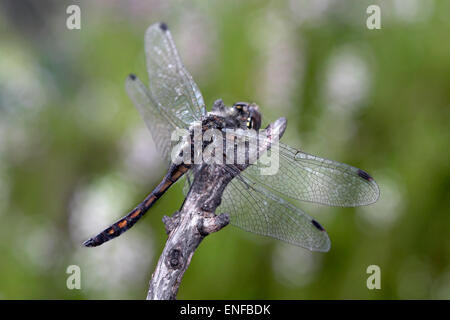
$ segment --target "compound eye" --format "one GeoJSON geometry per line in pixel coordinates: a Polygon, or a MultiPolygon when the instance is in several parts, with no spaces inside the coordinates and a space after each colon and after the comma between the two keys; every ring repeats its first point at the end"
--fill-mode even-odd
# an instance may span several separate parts
{"type": "Polygon", "coordinates": [[[249,104],[242,102],[238,102],[234,104],[233,107],[238,110],[240,111],[244,110],[244,108],[249,104]]]}

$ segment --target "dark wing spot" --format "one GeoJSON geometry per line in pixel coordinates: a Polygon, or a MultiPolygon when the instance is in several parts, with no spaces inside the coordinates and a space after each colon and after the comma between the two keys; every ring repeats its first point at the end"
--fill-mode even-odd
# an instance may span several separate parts
{"type": "Polygon", "coordinates": [[[372,181],[373,179],[368,173],[363,170],[359,169],[358,170],[358,175],[362,178],[369,181],[372,181]]]}
{"type": "Polygon", "coordinates": [[[311,219],[312,224],[318,229],[321,231],[325,231],[325,230],[317,221],[313,219],[312,221],[311,219]]]}
{"type": "Polygon", "coordinates": [[[166,23],[162,22],[161,22],[159,26],[160,26],[161,30],[166,31],[168,30],[168,27],[166,23]]]}
{"type": "Polygon", "coordinates": [[[136,75],[134,74],[130,74],[129,77],[131,80],[136,80],[136,75]]]}

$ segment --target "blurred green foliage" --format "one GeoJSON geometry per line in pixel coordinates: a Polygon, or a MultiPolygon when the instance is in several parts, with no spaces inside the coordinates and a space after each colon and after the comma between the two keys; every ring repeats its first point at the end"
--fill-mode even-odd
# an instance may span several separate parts
{"type": "Polygon", "coordinates": [[[363,168],[373,175],[381,188],[380,202],[367,208],[333,208],[295,203],[323,223],[333,243],[329,253],[315,253],[229,227],[206,238],[196,253],[179,289],[179,299],[369,299],[450,298],[450,216],[449,197],[450,43],[448,39],[450,3],[446,1],[340,1],[133,1],[128,2],[110,1],[80,1],[82,30],[66,29],[66,8],[72,1],[3,1],[0,7],[0,242],[0,299],[144,299],[149,279],[166,239],[161,217],[177,210],[183,201],[182,183],[170,190],[137,226],[118,239],[94,249],[81,248],[82,241],[126,213],[144,198],[164,175],[164,167],[155,157],[133,160],[126,166],[130,149],[140,155],[152,152],[150,135],[139,136],[146,128],[124,90],[124,80],[131,71],[146,79],[143,36],[147,26],[158,21],[168,22],[182,59],[200,87],[208,107],[219,97],[229,105],[236,101],[256,101],[261,107],[267,122],[283,115],[290,120],[285,141],[308,152],[363,168]],[[380,4],[383,22],[381,30],[366,29],[367,5],[380,4]],[[66,268],[73,263],[82,269],[82,290],[68,290],[66,268]],[[366,268],[373,264],[381,266],[382,290],[368,290],[366,268]],[[145,140],[133,148],[134,140],[145,140]],[[107,216],[95,218],[103,210],[107,216]]]}

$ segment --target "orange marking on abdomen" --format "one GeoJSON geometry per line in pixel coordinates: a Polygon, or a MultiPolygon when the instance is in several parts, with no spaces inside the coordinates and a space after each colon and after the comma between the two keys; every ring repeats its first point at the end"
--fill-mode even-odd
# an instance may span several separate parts
{"type": "Polygon", "coordinates": [[[126,226],[127,224],[127,220],[122,220],[124,221],[120,221],[118,224],[119,227],[122,228],[126,226]]]}
{"type": "Polygon", "coordinates": [[[141,213],[141,210],[139,209],[137,210],[130,215],[131,218],[135,218],[137,216],[141,213]]]}
{"type": "Polygon", "coordinates": [[[150,197],[149,200],[146,201],[145,205],[148,206],[156,199],[156,195],[155,197],[154,195],[150,197]]]}
{"type": "Polygon", "coordinates": [[[108,232],[108,234],[112,235],[114,233],[114,229],[112,227],[108,232]]]}
{"type": "Polygon", "coordinates": [[[166,181],[159,191],[160,192],[164,192],[168,187],[172,185],[172,183],[169,179],[168,181],[166,181]]]}
{"type": "Polygon", "coordinates": [[[184,172],[180,170],[176,171],[172,176],[171,179],[174,181],[178,179],[183,173],[184,175],[184,172]]]}

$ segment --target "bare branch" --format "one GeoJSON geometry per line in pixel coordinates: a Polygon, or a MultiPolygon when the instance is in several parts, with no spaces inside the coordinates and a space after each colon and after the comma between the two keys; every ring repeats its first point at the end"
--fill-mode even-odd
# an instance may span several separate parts
{"type": "Polygon", "coordinates": [[[163,219],[169,236],[164,249],[161,255],[151,279],[147,299],[166,300],[175,299],[182,278],[189,264],[196,249],[204,238],[209,234],[220,230],[229,223],[229,218],[227,214],[216,215],[212,213],[220,203],[221,196],[225,187],[232,178],[231,174],[223,171],[219,166],[204,166],[196,176],[194,183],[183,205],[181,211],[175,213],[173,217],[164,217],[163,219]]]}

